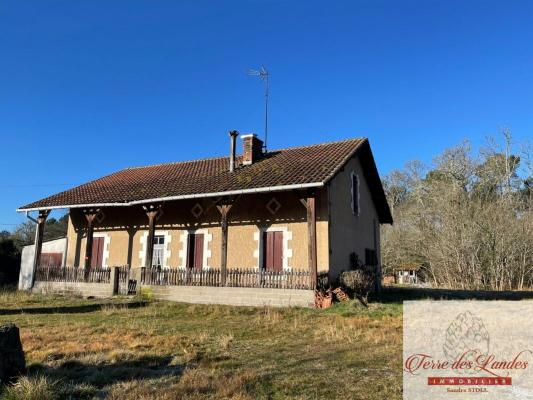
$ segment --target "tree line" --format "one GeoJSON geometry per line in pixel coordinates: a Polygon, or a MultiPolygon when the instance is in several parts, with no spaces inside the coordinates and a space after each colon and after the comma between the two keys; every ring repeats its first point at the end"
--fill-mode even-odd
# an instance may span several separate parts
{"type": "Polygon", "coordinates": [[[418,161],[408,162],[403,169],[391,171],[383,180],[385,190],[394,218],[394,225],[382,227],[382,261],[385,273],[390,273],[403,264],[414,263],[420,265],[425,279],[434,286],[463,289],[520,290],[533,287],[533,164],[531,143],[514,143],[509,131],[503,130],[501,143],[489,138],[487,145],[474,153],[468,141],[446,150],[435,158],[431,165],[427,166],[418,161]]]}

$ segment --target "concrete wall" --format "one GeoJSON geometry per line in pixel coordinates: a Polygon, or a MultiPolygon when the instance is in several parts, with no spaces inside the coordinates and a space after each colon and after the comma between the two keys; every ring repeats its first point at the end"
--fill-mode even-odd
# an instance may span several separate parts
{"type": "Polygon", "coordinates": [[[148,290],[156,299],[199,304],[220,304],[240,306],[267,306],[286,307],[290,306],[305,307],[314,307],[314,292],[311,290],[297,290],[275,289],[222,287],[203,287],[181,286],[142,286],[142,291],[148,290]]]}
{"type": "MultiPolygon", "coordinates": [[[[18,286],[19,290],[27,290],[30,288],[33,274],[34,251],[35,245],[29,245],[23,247],[21,254],[21,265],[19,277],[19,282],[18,286]]],[[[63,253],[63,264],[65,261],[65,256],[67,248],[67,237],[50,241],[43,242],[42,253],[63,253]]]]}
{"type": "Polygon", "coordinates": [[[50,282],[36,281],[32,292],[47,294],[55,293],[56,294],[67,294],[85,297],[106,298],[112,296],[112,285],[109,283],[96,283],[74,282],[50,282]]]}
{"type": "Polygon", "coordinates": [[[365,248],[377,250],[378,264],[380,260],[380,243],[379,220],[359,159],[354,156],[331,182],[329,187],[330,217],[330,276],[335,279],[341,271],[350,269],[350,254],[354,251],[358,256],[360,261],[365,263],[365,248]],[[359,181],[359,214],[355,216],[352,211],[351,196],[351,178],[352,172],[357,174],[359,181]]]}
{"type": "MultiPolygon", "coordinates": [[[[287,233],[287,241],[286,245],[287,267],[293,269],[308,269],[308,238],[305,208],[291,191],[277,193],[250,195],[239,198],[231,210],[229,216],[228,241],[228,267],[249,268],[257,267],[260,259],[259,248],[260,231],[271,229],[279,229],[287,233]],[[271,213],[266,207],[273,200],[281,206],[275,213],[271,213]]],[[[181,267],[185,265],[185,255],[186,237],[189,232],[202,231],[208,240],[204,249],[205,265],[210,268],[219,268],[221,258],[221,238],[220,215],[211,198],[164,203],[163,215],[156,223],[156,234],[166,234],[166,267],[181,267]],[[197,218],[191,212],[198,204],[203,211],[197,218]]],[[[147,233],[147,218],[140,206],[136,207],[117,207],[104,209],[105,218],[96,227],[95,236],[104,236],[104,266],[131,265],[133,269],[143,266],[145,244],[147,233]]],[[[68,243],[67,266],[77,266],[82,264],[85,256],[85,220],[79,210],[71,209],[67,236],[68,243]]],[[[317,249],[319,270],[328,271],[328,228],[327,197],[325,191],[320,191],[317,207],[317,249]]]]}

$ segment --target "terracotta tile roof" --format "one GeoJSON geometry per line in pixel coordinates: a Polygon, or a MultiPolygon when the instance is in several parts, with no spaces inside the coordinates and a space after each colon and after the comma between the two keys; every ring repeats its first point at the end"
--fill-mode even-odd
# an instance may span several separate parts
{"type": "MultiPolygon", "coordinates": [[[[128,168],[79,186],[23,206],[19,210],[71,207],[86,205],[107,205],[137,202],[145,202],[151,199],[165,199],[195,197],[212,193],[221,194],[232,194],[241,191],[270,190],[276,187],[299,185],[312,185],[319,186],[329,180],[355,152],[364,147],[370,149],[366,137],[342,141],[271,151],[258,161],[246,166],[240,166],[232,173],[228,172],[229,157],[213,158],[140,167],[128,168]]],[[[239,156],[236,165],[240,164],[239,156]]]]}

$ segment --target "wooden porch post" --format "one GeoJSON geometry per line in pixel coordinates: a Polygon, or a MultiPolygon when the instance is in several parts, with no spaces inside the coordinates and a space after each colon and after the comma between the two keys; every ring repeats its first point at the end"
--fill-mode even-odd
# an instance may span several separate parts
{"type": "Polygon", "coordinates": [[[318,278],[317,269],[317,252],[316,229],[316,197],[314,193],[309,193],[308,197],[299,199],[305,207],[307,212],[308,238],[308,264],[311,276],[311,284],[313,289],[316,289],[317,285],[318,278]]]}
{"type": "Polygon", "coordinates": [[[89,271],[91,266],[92,256],[93,239],[94,227],[95,220],[100,210],[96,210],[90,209],[92,210],[84,210],[83,212],[87,221],[86,234],[86,243],[84,265],[85,273],[85,277],[88,277],[89,271]]]}
{"type": "Polygon", "coordinates": [[[226,286],[227,268],[227,248],[228,226],[228,214],[233,204],[223,204],[221,205],[217,205],[217,208],[221,214],[221,227],[222,231],[221,248],[221,286],[226,286]]]}
{"type": "Polygon", "coordinates": [[[158,217],[162,211],[161,206],[150,205],[143,207],[145,211],[148,218],[149,225],[148,226],[148,233],[146,245],[146,255],[144,263],[144,268],[151,268],[152,264],[155,230],[155,222],[158,217]]]}
{"type": "Polygon", "coordinates": [[[44,226],[47,218],[51,210],[40,210],[36,222],[37,222],[36,229],[34,248],[33,272],[30,290],[33,288],[35,281],[37,269],[40,265],[41,254],[42,252],[42,247],[44,230],[44,226]]]}

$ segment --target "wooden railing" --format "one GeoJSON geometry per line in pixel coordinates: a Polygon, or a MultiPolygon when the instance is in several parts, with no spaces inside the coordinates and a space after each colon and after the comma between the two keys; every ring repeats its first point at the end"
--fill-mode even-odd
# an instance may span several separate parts
{"type": "MultiPolygon", "coordinates": [[[[310,272],[306,270],[284,271],[269,271],[250,268],[236,268],[227,270],[226,282],[226,286],[231,287],[276,288],[283,289],[311,289],[311,279],[310,272]]],[[[174,268],[166,269],[141,268],[141,284],[150,285],[196,286],[221,286],[221,269],[202,270],[186,269],[176,269],[174,268]]]]}
{"type": "MultiPolygon", "coordinates": [[[[309,270],[277,271],[270,271],[251,268],[232,268],[227,270],[226,287],[241,287],[287,289],[311,289],[311,276],[309,270]]],[[[194,286],[222,286],[221,269],[200,270],[171,268],[167,269],[141,268],[141,284],[147,285],[194,286]]],[[[61,267],[39,266],[36,272],[36,280],[50,282],[77,282],[100,283],[110,283],[111,275],[111,268],[91,268],[87,271],[81,267],[61,267]]],[[[132,275],[131,270],[127,266],[118,268],[118,275],[119,293],[124,294],[134,293],[136,289],[136,281],[131,279],[132,275]]]]}
{"type": "Polygon", "coordinates": [[[76,282],[99,283],[110,283],[111,268],[91,268],[87,271],[82,267],[65,267],[43,266],[38,266],[36,272],[36,281],[57,282],[76,282]]]}

